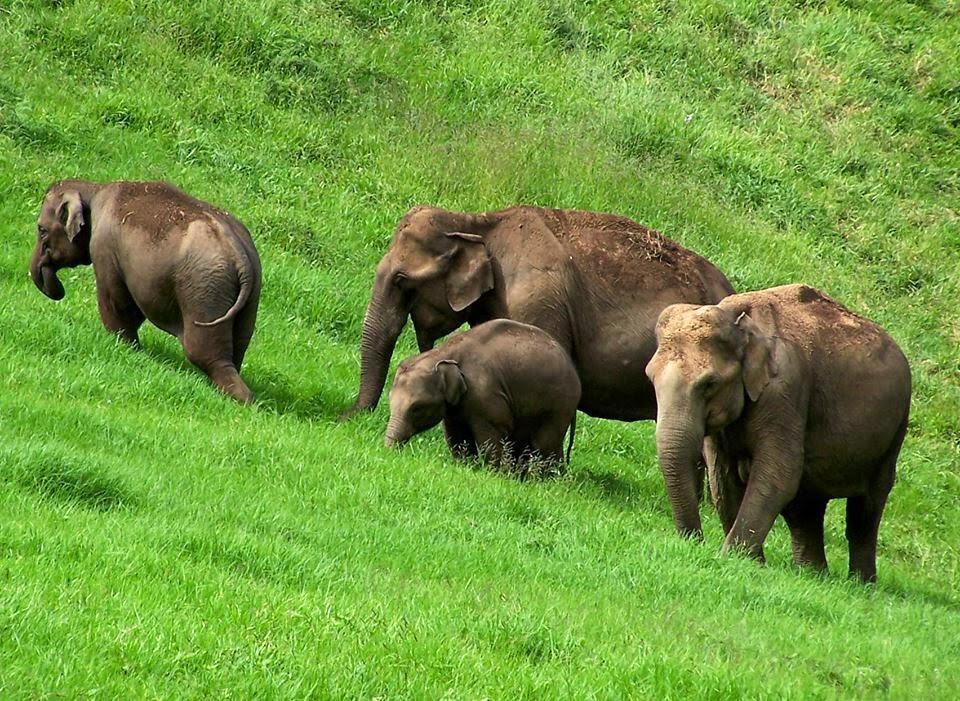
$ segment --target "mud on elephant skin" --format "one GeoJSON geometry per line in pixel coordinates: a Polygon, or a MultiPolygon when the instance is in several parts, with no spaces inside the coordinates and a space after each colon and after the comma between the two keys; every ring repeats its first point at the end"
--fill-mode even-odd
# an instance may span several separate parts
{"type": "Polygon", "coordinates": [[[683,535],[702,535],[694,484],[695,466],[702,450],[706,456],[710,489],[726,535],[724,549],[742,550],[762,560],[764,541],[778,514],[784,516],[791,533],[794,559],[798,564],[826,570],[822,519],[829,499],[847,499],[846,527],[852,576],[875,582],[877,530],[894,479],[896,462],[907,427],[911,390],[910,366],[899,347],[883,329],[807,285],[792,285],[727,297],[715,306],[673,305],[663,311],[657,324],[658,350],[646,367],[658,397],[657,450],[677,528],[683,535]]]}
{"type": "Polygon", "coordinates": [[[563,440],[569,426],[568,461],[574,437],[576,408],[580,398],[580,382],[569,356],[553,338],[538,328],[509,320],[495,320],[478,326],[453,338],[438,348],[404,360],[398,368],[389,396],[391,413],[385,436],[387,446],[402,444],[417,434],[443,422],[448,446],[456,457],[481,456],[496,467],[507,462],[522,469],[536,458],[556,466],[563,465],[563,440]]]}
{"type": "Polygon", "coordinates": [[[395,343],[408,319],[412,319],[420,351],[429,351],[437,340],[466,323],[472,326],[497,318],[509,318],[541,328],[554,337],[572,358],[584,388],[579,409],[594,416],[624,420],[652,419],[656,416],[655,393],[643,370],[656,348],[654,328],[659,312],[670,303],[715,303],[733,291],[727,279],[709,261],[629,219],[609,214],[521,206],[477,215],[424,206],[412,209],[399,221],[388,250],[379,263],[364,321],[361,342],[361,373],[358,400],[344,418],[359,410],[372,409],[379,402],[395,343]]]}
{"type": "Polygon", "coordinates": [[[189,360],[206,373],[219,389],[241,402],[252,402],[253,395],[238,373],[254,330],[261,285],[261,266],[248,230],[233,216],[166,183],[118,181],[104,184],[81,180],[64,180],[51,185],[45,194],[37,224],[37,238],[29,270],[36,287],[53,300],[63,299],[64,289],[57,276],[58,269],[93,264],[100,318],[107,329],[129,343],[138,345],[138,329],[146,319],[179,339],[189,360]]]}

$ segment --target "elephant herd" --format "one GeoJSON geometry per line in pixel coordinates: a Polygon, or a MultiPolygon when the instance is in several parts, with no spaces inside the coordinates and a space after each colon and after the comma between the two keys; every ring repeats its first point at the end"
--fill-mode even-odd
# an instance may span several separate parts
{"type": "MultiPolygon", "coordinates": [[[[825,571],[823,520],[828,500],[845,497],[850,574],[875,582],[877,533],[907,426],[911,388],[910,367],[899,347],[883,329],[809,286],[793,285],[737,294],[723,273],[706,259],[630,219],[610,214],[520,206],[479,215],[419,206],[404,214],[378,267],[361,334],[359,396],[346,416],[378,405],[395,345],[408,319],[412,319],[420,354],[400,362],[391,391],[386,444],[398,444],[442,421],[449,449],[459,457],[479,455],[489,462],[563,461],[563,440],[569,426],[572,446],[576,412],[625,421],[656,419],[657,452],[676,526],[682,535],[702,537],[699,505],[702,465],[706,465],[710,494],[726,533],[724,546],[763,559],[763,543],[778,514],[787,522],[796,563],[825,571]],[[465,323],[472,328],[435,348],[436,342],[465,323]]],[[[255,325],[261,285],[261,265],[249,232],[236,218],[165,183],[64,181],[53,184],[43,197],[30,273],[37,287],[54,300],[64,296],[57,269],[92,263],[101,320],[107,329],[133,345],[145,318],[179,339],[187,357],[223,392],[246,404],[254,396],[238,374],[255,325]]]]}

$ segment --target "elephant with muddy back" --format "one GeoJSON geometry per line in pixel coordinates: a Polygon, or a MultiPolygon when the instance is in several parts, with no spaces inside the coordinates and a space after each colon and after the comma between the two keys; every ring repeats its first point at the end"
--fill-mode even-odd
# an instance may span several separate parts
{"type": "Polygon", "coordinates": [[[629,219],[609,214],[520,206],[493,212],[473,214],[422,206],[410,210],[401,220],[378,267],[362,330],[360,390],[353,408],[346,414],[375,407],[381,395],[395,344],[408,318],[412,319],[420,352],[430,350],[438,339],[466,323],[473,326],[499,317],[534,325],[552,335],[572,358],[583,388],[579,409],[592,416],[629,421],[656,418],[656,396],[644,369],[656,349],[655,326],[660,311],[672,303],[713,304],[734,291],[724,275],[709,261],[629,219]]]}
{"type": "Polygon", "coordinates": [[[911,369],[899,347],[882,328],[806,285],[792,285],[727,297],[716,305],[672,305],[662,312],[657,327],[659,347],[647,367],[658,397],[657,449],[677,528],[684,535],[702,536],[696,491],[696,466],[702,451],[706,456],[710,489],[726,535],[724,549],[742,550],[762,561],[764,541],[778,514],[783,516],[790,530],[795,563],[825,571],[824,514],[829,499],[845,498],[850,574],[868,582],[875,581],[877,531],[894,478],[897,459],[907,428],[911,391],[911,369]]]}
{"type": "Polygon", "coordinates": [[[57,276],[58,269],[93,264],[99,311],[103,325],[125,341],[137,346],[139,328],[145,319],[180,339],[188,359],[206,373],[221,391],[241,402],[252,402],[253,394],[238,374],[254,330],[261,284],[260,260],[248,231],[235,217],[164,182],[125,182],[98,183],[81,180],[63,180],[51,186],[45,194],[37,224],[37,239],[29,270],[36,287],[53,300],[63,299],[64,289],[57,276]]]}

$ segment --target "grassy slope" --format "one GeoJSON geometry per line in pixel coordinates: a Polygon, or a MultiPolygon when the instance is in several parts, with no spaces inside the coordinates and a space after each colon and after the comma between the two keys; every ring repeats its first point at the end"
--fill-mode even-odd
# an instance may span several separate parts
{"type": "MultiPolygon", "coordinates": [[[[0,5],[0,374],[0,696],[237,695],[514,698],[527,696],[726,698],[734,695],[956,697],[960,692],[960,475],[960,300],[958,11],[955,3],[812,2],[774,11],[750,2],[668,4],[619,2],[278,2],[121,2],[14,2],[0,5]],[[886,325],[912,358],[916,386],[911,430],[881,534],[880,585],[874,590],[847,583],[841,504],[828,511],[829,579],[794,572],[782,524],[768,540],[769,567],[718,557],[719,525],[709,513],[705,546],[675,538],[652,447],[652,427],[583,419],[571,475],[551,482],[522,484],[452,463],[436,430],[397,455],[381,449],[384,409],[343,426],[333,420],[356,391],[358,333],[372,272],[397,218],[415,202],[486,210],[518,202],[617,211],[647,222],[713,259],[742,290],[806,280],[886,325]],[[184,361],[176,341],[146,327],[142,354],[120,347],[100,329],[89,268],[63,274],[68,298],[54,305],[34,290],[25,272],[40,195],[50,180],[66,177],[167,179],[238,214],[255,234],[266,269],[261,319],[244,373],[261,399],[256,408],[241,408],[219,397],[184,361]]],[[[414,347],[408,331],[398,356],[414,347]]]]}

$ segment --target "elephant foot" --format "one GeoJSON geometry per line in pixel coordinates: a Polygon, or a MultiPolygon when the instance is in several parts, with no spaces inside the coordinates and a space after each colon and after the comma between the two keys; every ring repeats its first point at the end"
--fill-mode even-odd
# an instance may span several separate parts
{"type": "Polygon", "coordinates": [[[338,416],[336,420],[340,423],[344,423],[351,420],[357,415],[364,412],[372,412],[375,407],[361,406],[356,403],[338,416]]]}
{"type": "Polygon", "coordinates": [[[208,372],[208,375],[215,386],[228,396],[243,404],[250,404],[254,401],[255,397],[253,393],[241,378],[235,369],[231,366],[227,367],[217,368],[208,372]]]}
{"type": "Polygon", "coordinates": [[[756,544],[751,544],[738,541],[728,536],[725,540],[721,552],[724,556],[732,554],[747,557],[756,561],[761,565],[765,565],[766,561],[762,545],[756,544]]]}
{"type": "Polygon", "coordinates": [[[255,396],[253,392],[242,382],[234,383],[228,386],[217,384],[218,387],[223,393],[242,404],[248,405],[254,402],[255,396]]]}

